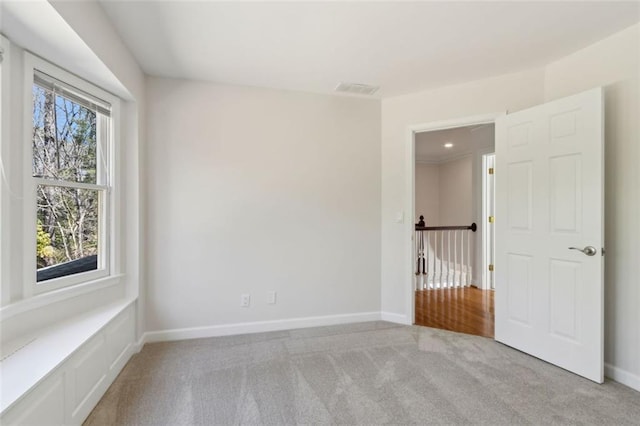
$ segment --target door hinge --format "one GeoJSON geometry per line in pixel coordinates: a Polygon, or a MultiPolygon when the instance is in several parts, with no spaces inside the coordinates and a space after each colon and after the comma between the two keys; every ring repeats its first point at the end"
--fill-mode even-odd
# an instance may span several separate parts
{"type": "Polygon", "coordinates": [[[493,264],[489,264],[488,266],[488,270],[491,272],[495,271],[494,270],[494,266],[493,264]]]}
{"type": "Polygon", "coordinates": [[[494,173],[494,168],[492,167],[488,169],[488,173],[489,175],[493,175],[494,173]]]}
{"type": "Polygon", "coordinates": [[[493,216],[489,216],[488,218],[488,222],[490,223],[494,223],[495,221],[495,217],[493,216]]]}

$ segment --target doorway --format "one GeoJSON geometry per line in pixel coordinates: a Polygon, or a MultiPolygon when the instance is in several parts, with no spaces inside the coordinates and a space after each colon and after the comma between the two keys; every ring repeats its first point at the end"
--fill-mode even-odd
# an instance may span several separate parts
{"type": "MultiPolygon", "coordinates": [[[[502,178],[497,179],[495,195],[497,217],[495,239],[496,269],[495,340],[599,383],[604,381],[604,214],[604,97],[602,88],[598,87],[584,92],[538,105],[507,115],[446,122],[410,127],[407,140],[408,182],[407,206],[413,211],[415,207],[415,170],[416,134],[474,124],[495,123],[496,167],[502,178]]],[[[414,320],[417,288],[412,276],[410,310],[414,320]]],[[[407,248],[415,247],[414,231],[407,235],[407,248]]]]}
{"type": "Polygon", "coordinates": [[[414,324],[494,338],[494,291],[492,272],[485,269],[493,260],[493,229],[487,218],[493,211],[492,179],[485,176],[493,164],[495,139],[494,122],[497,115],[437,124],[413,130],[411,144],[413,175],[412,200],[416,226],[413,238],[413,305],[414,324]]]}

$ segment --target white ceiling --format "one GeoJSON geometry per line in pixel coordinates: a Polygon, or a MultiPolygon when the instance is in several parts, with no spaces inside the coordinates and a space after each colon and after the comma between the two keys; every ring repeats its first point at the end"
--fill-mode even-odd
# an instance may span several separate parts
{"type": "Polygon", "coordinates": [[[490,153],[494,146],[494,130],[495,128],[493,124],[483,124],[429,132],[418,133],[415,138],[415,156],[416,162],[427,163],[440,163],[469,154],[475,151],[487,150],[490,153]],[[443,146],[447,143],[452,143],[454,147],[448,148],[443,146]]]}
{"type": "Polygon", "coordinates": [[[640,6],[638,2],[397,2],[291,2],[117,1],[101,0],[102,6],[146,73],[151,75],[325,93],[332,92],[337,84],[344,81],[382,86],[376,96],[385,97],[542,66],[640,21],[640,6]]]}

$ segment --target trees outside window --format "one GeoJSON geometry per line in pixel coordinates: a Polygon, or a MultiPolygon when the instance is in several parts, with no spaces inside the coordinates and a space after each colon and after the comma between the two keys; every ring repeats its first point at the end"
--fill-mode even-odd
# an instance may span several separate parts
{"type": "Polygon", "coordinates": [[[32,92],[33,109],[32,158],[32,172],[36,190],[36,247],[37,283],[99,269],[104,266],[104,252],[106,234],[104,228],[109,186],[109,172],[107,155],[110,123],[108,105],[98,105],[90,95],[77,91],[49,76],[36,71],[32,92]]]}

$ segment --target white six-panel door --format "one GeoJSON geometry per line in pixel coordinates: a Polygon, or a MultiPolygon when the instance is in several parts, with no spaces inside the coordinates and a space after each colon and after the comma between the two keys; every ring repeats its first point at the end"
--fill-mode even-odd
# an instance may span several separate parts
{"type": "Polygon", "coordinates": [[[600,383],[603,379],[603,145],[603,90],[599,88],[499,118],[496,122],[496,197],[495,332],[496,340],[600,383]],[[595,255],[588,255],[579,250],[589,246],[596,250],[595,255]]]}

